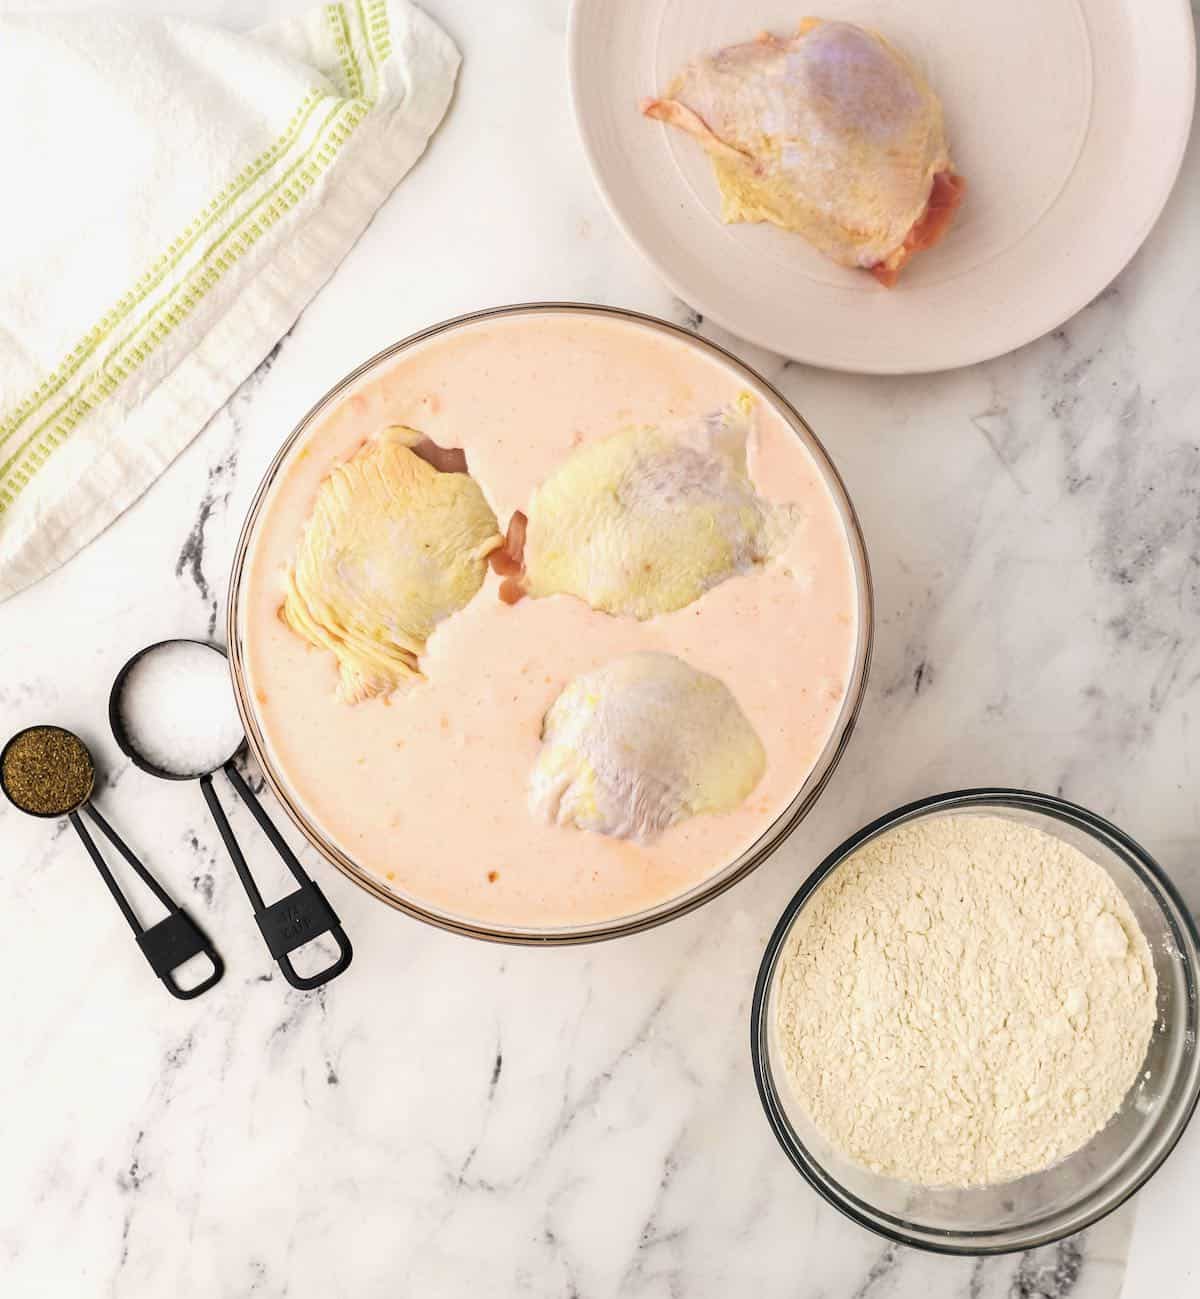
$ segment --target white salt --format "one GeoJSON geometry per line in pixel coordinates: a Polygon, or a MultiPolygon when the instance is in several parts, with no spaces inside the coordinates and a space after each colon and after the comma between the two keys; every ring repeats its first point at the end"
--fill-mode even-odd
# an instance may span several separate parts
{"type": "Polygon", "coordinates": [[[171,641],[145,654],[128,673],[117,705],[129,744],[144,761],[161,770],[177,776],[197,776],[222,766],[239,748],[244,736],[224,655],[208,645],[185,641],[171,641]]]}

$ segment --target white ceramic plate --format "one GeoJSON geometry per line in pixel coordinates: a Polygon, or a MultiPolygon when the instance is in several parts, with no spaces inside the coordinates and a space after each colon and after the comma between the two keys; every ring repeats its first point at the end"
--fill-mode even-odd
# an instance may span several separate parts
{"type": "Polygon", "coordinates": [[[777,353],[827,368],[876,373],[920,372],[957,367],[1004,353],[1056,327],[1097,295],[1131,258],[1157,219],[1177,175],[1190,129],[1195,89],[1194,31],[1187,0],[829,0],[808,10],[791,0],[574,0],[570,37],[570,71],[577,120],[597,182],[619,224],[683,299],[736,334],[777,353]],[[883,32],[918,62],[943,100],[953,159],[970,186],[954,226],[942,245],[914,259],[893,291],[882,289],[869,275],[833,266],[798,237],[767,225],[722,225],[708,157],[688,136],[640,116],[639,100],[662,90],[692,56],[769,31],[789,35],[806,13],[860,23],[883,32]]]}

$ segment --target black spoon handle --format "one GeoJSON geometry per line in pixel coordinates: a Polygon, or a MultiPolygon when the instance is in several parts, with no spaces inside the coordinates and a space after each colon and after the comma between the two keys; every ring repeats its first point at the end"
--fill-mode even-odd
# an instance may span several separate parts
{"type": "Polygon", "coordinates": [[[107,864],[83,822],[78,809],[69,812],[69,819],[113,898],[135,935],[142,933],[142,926],[131,906],[121,891],[107,864]]]}
{"type": "Polygon", "coordinates": [[[155,974],[174,997],[185,1000],[197,997],[219,982],[225,970],[222,959],[207,937],[187,912],[175,902],[94,806],[89,802],[83,806],[96,825],[167,910],[164,918],[148,928],[142,925],[132,907],[122,892],[84,823],[78,809],[71,812],[69,818],[114,900],[135,935],[139,946],[155,974]],[[207,956],[212,966],[212,972],[198,984],[188,988],[181,987],[174,978],[174,971],[193,956],[202,953],[207,956]]]}
{"type": "Polygon", "coordinates": [[[171,897],[125,843],[93,804],[89,803],[84,806],[90,817],[140,878],[168,910],[174,909],[176,905],[171,897]]]}
{"type": "Polygon", "coordinates": [[[216,794],[211,774],[201,777],[200,783],[207,804],[252,906],[255,918],[272,957],[278,962],[286,980],[294,987],[305,991],[320,987],[345,970],[352,961],[352,945],[332,907],[281,836],[250,788],[231,761],[223,767],[231,783],[300,887],[270,905],[265,903],[216,794]],[[336,961],[311,976],[302,976],[295,969],[290,957],[291,952],[325,933],[332,934],[339,950],[336,961]]]}

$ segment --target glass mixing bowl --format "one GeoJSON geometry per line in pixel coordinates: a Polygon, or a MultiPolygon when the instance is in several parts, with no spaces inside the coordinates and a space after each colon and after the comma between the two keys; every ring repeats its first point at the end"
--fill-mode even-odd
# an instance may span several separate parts
{"type": "Polygon", "coordinates": [[[1160,867],[1126,834],[1089,811],[1053,797],[1018,790],[986,789],[943,794],[899,809],[867,826],[827,857],[790,902],[767,945],[752,1002],[751,1047],[757,1086],[768,1120],[786,1154],[809,1183],[835,1207],[860,1224],[902,1244],[947,1254],[975,1255],[1029,1250],[1078,1232],[1117,1208],[1156,1171],[1182,1134],[1200,1095],[1200,1053],[1197,1043],[1200,941],[1193,918],[1160,867]],[[1140,1077],[1109,1124],[1082,1148],[1047,1170],[995,1186],[955,1189],[921,1187],[873,1173],[843,1158],[816,1130],[790,1092],[775,1036],[780,957],[796,918],[832,873],[863,844],[903,823],[948,814],[974,812],[1010,818],[1060,837],[1102,867],[1125,897],[1146,936],[1158,981],[1158,1018],[1140,1077]]]}
{"type": "Polygon", "coordinates": [[[809,426],[778,391],[730,353],[695,334],[661,320],[625,310],[585,304],[543,303],[501,307],[448,320],[403,340],[373,356],[327,392],[286,438],[257,490],[241,532],[232,565],[227,630],[231,670],[249,746],[278,799],[309,842],[347,876],[378,899],[417,918],[461,934],[495,941],[538,945],[588,942],[640,931],[687,913],[732,886],[765,860],[806,815],[828,781],[847,744],[865,692],[873,638],[873,597],[866,547],[852,503],[830,457],[809,426]],[[376,876],[330,840],[284,780],[263,731],[247,682],[243,597],[244,580],[261,513],[278,477],[300,446],[307,431],[357,384],[393,363],[400,354],[437,336],[482,322],[524,313],[567,313],[619,319],[672,336],[719,360],[776,410],[804,444],[827,487],[843,526],[855,577],[858,634],[846,691],[837,721],[819,757],[789,804],[750,847],[732,861],[714,861],[711,874],[696,887],[640,912],[585,925],[550,928],[501,927],[442,911],[376,876]]]}

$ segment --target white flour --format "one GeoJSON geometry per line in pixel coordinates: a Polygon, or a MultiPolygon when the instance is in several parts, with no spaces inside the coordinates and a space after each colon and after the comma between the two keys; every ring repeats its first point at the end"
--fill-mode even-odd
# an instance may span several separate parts
{"type": "Polygon", "coordinates": [[[827,1139],[850,1159],[880,1173],[924,1185],[969,1185],[1002,1182],[1048,1167],[1086,1143],[1116,1112],[1140,1070],[1156,1015],[1156,983],[1148,945],[1127,903],[1105,872],[1076,849],[1039,830],[1000,817],[964,814],[933,818],[901,827],[867,845],[835,871],[801,913],[788,940],[781,967],[776,1032],[787,1075],[800,1104],[827,1139]]]}

